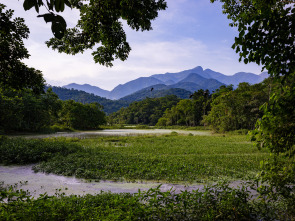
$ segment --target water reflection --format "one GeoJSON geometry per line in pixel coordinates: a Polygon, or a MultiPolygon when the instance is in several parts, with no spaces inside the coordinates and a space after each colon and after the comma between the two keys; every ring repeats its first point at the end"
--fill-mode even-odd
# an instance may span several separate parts
{"type": "Polygon", "coordinates": [[[93,131],[73,132],[60,132],[52,134],[30,135],[22,135],[22,137],[31,138],[38,138],[59,137],[69,137],[86,138],[90,138],[98,136],[128,136],[149,135],[162,135],[169,134],[174,131],[180,134],[184,134],[188,135],[189,134],[203,136],[208,136],[212,135],[210,131],[191,131],[181,130],[159,129],[151,129],[145,130],[139,129],[141,130],[135,129],[108,129],[104,130],[93,131]]]}

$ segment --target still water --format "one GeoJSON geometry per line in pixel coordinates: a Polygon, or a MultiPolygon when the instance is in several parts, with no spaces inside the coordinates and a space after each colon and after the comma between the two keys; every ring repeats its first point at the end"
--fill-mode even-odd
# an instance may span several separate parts
{"type": "MultiPolygon", "coordinates": [[[[4,181],[4,184],[9,185],[13,185],[16,183],[28,181],[27,184],[21,186],[20,188],[24,190],[28,190],[33,196],[38,196],[45,193],[45,192],[49,195],[54,195],[59,188],[60,190],[68,195],[73,194],[79,195],[100,193],[102,191],[106,192],[110,191],[114,193],[137,193],[140,188],[142,192],[151,188],[155,188],[160,185],[160,183],[150,182],[138,182],[132,183],[107,181],[93,182],[73,177],[66,177],[52,174],[36,173],[31,169],[32,165],[28,166],[0,166],[0,181],[4,181]]],[[[163,192],[172,189],[178,192],[185,190],[190,191],[194,189],[202,189],[204,185],[190,185],[190,186],[175,184],[163,184],[160,188],[163,192]]]]}

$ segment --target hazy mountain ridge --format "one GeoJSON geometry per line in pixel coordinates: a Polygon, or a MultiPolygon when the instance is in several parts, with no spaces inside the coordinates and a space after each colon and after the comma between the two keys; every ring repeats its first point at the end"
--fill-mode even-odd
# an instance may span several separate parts
{"type": "Polygon", "coordinates": [[[134,80],[128,82],[122,85],[123,84],[121,84],[116,87],[110,92],[109,97],[111,99],[119,99],[123,97],[133,93],[146,87],[147,87],[158,84],[160,84],[165,83],[155,78],[151,77],[141,77],[134,80]]]}
{"type": "Polygon", "coordinates": [[[189,98],[191,92],[187,90],[179,88],[171,88],[168,86],[164,84],[157,84],[159,85],[155,85],[148,87],[147,87],[136,92],[119,99],[120,100],[130,102],[143,100],[148,97],[151,98],[158,98],[163,97],[169,95],[176,95],[178,98],[183,99],[189,98]]]}
{"type": "Polygon", "coordinates": [[[74,89],[84,91],[91,94],[91,93],[101,97],[103,97],[107,98],[109,95],[110,91],[102,89],[98,87],[87,84],[80,85],[75,83],[71,83],[62,87],[69,89],[74,89]]]}
{"type": "Polygon", "coordinates": [[[183,89],[192,92],[196,91],[200,89],[207,89],[211,91],[215,90],[224,84],[227,85],[233,84],[235,88],[239,83],[243,82],[247,82],[251,84],[259,83],[269,76],[265,71],[259,75],[253,74],[254,73],[239,72],[231,76],[225,75],[219,72],[214,71],[210,69],[204,69],[200,66],[199,66],[192,69],[186,70],[180,72],[174,73],[156,74],[149,77],[141,77],[123,84],[120,84],[110,91],[104,90],[98,87],[86,84],[82,85],[74,84],[65,85],[64,88],[73,88],[78,90],[82,90],[99,96],[115,100],[122,98],[137,92],[143,93],[139,91],[148,87],[152,88],[159,84],[169,86],[165,89],[178,88],[183,89]]]}

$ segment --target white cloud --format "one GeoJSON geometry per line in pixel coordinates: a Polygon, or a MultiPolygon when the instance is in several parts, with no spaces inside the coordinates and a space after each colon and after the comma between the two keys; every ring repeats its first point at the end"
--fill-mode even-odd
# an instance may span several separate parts
{"type": "MultiPolygon", "coordinates": [[[[260,69],[256,64],[245,65],[238,62],[238,56],[230,47],[228,42],[232,41],[232,29],[224,29],[224,32],[219,32],[207,34],[205,29],[195,35],[191,34],[187,36],[187,31],[196,26],[201,21],[208,22],[208,26],[207,30],[214,30],[215,19],[214,15],[216,10],[219,12],[220,5],[212,5],[206,0],[191,1],[185,0],[168,0],[168,10],[160,12],[160,16],[153,23],[154,30],[150,32],[146,32],[142,33],[127,29],[126,33],[132,49],[129,58],[124,62],[117,60],[112,68],[107,68],[98,64],[95,64],[89,51],[75,56],[60,54],[47,48],[44,42],[49,39],[52,35],[50,28],[50,24],[46,24],[41,18],[36,18],[37,14],[33,9],[29,11],[25,12],[22,7],[22,1],[10,0],[6,2],[11,8],[15,9],[15,16],[25,17],[27,24],[31,31],[30,39],[26,41],[26,45],[31,55],[30,59],[24,62],[29,65],[41,70],[49,83],[54,83],[61,85],[74,82],[82,84],[86,83],[98,86],[107,89],[111,89],[117,85],[134,79],[139,77],[170,72],[176,72],[192,68],[199,65],[226,74],[233,74],[240,71],[259,73],[260,69]],[[210,15],[203,15],[207,9],[210,15]]],[[[67,21],[69,26],[73,26],[78,16],[78,12],[68,10],[63,15],[67,21]]]]}
{"type": "MultiPolygon", "coordinates": [[[[111,89],[120,83],[126,82],[142,76],[149,76],[153,74],[159,74],[169,72],[175,72],[192,68],[199,65],[205,68],[209,68],[227,74],[233,74],[239,71],[250,71],[249,68],[252,65],[247,65],[247,70],[245,65],[236,62],[237,58],[236,54],[229,48],[216,49],[212,49],[200,41],[188,38],[177,41],[135,43],[128,60],[124,62],[115,60],[113,68],[108,68],[94,63],[89,52],[74,56],[62,54],[52,51],[42,44],[36,43],[30,45],[29,50],[32,56],[26,63],[27,64],[43,71],[45,78],[50,80],[49,82],[55,81],[62,82],[61,84],[65,84],[74,82],[79,83],[87,83],[101,87],[105,89],[111,89]]],[[[256,66],[253,66],[252,71],[257,73],[259,72],[256,66]]]]}

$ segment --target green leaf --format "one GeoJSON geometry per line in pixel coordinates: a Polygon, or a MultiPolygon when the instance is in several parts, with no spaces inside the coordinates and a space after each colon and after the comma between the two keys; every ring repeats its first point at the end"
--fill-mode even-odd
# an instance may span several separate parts
{"type": "Polygon", "coordinates": [[[67,25],[63,17],[58,15],[55,15],[53,22],[52,20],[52,24],[51,28],[53,33],[56,38],[61,39],[63,37],[66,30],[67,25]]]}
{"type": "Polygon", "coordinates": [[[46,23],[48,22],[52,22],[55,18],[55,15],[52,13],[49,13],[40,15],[36,16],[38,17],[43,17],[46,23]]]}
{"type": "Polygon", "coordinates": [[[65,5],[64,0],[60,0],[60,11],[63,12],[65,7],[65,5]]]}
{"type": "Polygon", "coordinates": [[[37,12],[38,14],[39,12],[39,8],[38,4],[35,4],[35,8],[37,12]]]}
{"type": "Polygon", "coordinates": [[[60,10],[60,1],[62,0],[55,0],[54,5],[55,5],[55,9],[58,13],[60,10]]]}
{"type": "Polygon", "coordinates": [[[37,4],[36,0],[25,0],[23,4],[23,7],[26,11],[29,10],[36,5],[37,5],[37,4]]]}
{"type": "Polygon", "coordinates": [[[64,0],[64,2],[68,7],[72,8],[72,6],[70,2],[68,1],[70,0],[64,0]]]}

